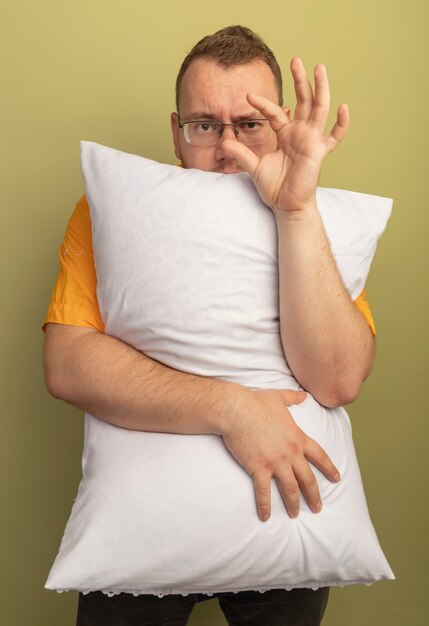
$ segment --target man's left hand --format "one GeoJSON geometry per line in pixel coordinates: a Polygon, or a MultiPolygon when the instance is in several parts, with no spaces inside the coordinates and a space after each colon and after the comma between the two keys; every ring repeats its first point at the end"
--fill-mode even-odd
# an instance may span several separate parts
{"type": "Polygon", "coordinates": [[[313,209],[316,205],[315,199],[322,163],[326,155],[335,149],[346,135],[349,124],[349,114],[347,104],[342,104],[338,107],[336,121],[329,135],[324,135],[330,107],[330,94],[327,73],[324,65],[317,65],[314,71],[315,89],[314,93],[302,62],[298,57],[291,60],[291,67],[297,102],[293,118],[291,121],[288,108],[284,109],[267,99],[253,94],[247,94],[248,102],[267,119],[277,136],[278,149],[260,158],[248,148],[239,142],[230,140],[225,142],[224,146],[245,170],[250,174],[263,201],[270,206],[276,215],[283,215],[309,208],[313,209]]]}

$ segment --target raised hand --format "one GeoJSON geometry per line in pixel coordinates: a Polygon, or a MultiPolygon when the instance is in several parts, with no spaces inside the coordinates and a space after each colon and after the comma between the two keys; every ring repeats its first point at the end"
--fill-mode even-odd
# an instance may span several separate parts
{"type": "Polygon", "coordinates": [[[298,57],[291,60],[291,66],[297,102],[293,117],[291,120],[288,111],[265,98],[252,94],[247,95],[248,102],[266,118],[277,136],[277,150],[259,157],[248,148],[239,142],[230,140],[224,142],[224,147],[252,177],[259,193],[264,202],[272,208],[275,214],[300,210],[315,207],[315,196],[322,163],[327,154],[334,150],[345,136],[349,125],[349,116],[347,104],[342,104],[338,107],[336,121],[329,134],[325,135],[325,128],[329,114],[330,102],[329,84],[325,65],[316,65],[314,72],[315,89],[314,93],[302,62],[298,57]]]}

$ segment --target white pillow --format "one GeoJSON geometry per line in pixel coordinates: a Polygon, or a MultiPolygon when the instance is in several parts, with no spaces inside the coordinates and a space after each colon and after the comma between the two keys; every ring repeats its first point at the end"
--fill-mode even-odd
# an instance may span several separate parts
{"type": "MultiPolygon", "coordinates": [[[[334,485],[315,469],[324,505],[321,514],[312,514],[303,498],[299,518],[290,520],[274,479],[272,483],[272,516],[267,523],[257,517],[252,479],[234,459],[218,435],[185,435],[131,431],[119,428],[86,414],[83,476],[61,546],[45,587],[51,589],[163,595],[284,588],[344,585],[394,578],[381,550],[368,513],[352,439],[350,421],[344,409],[324,409],[309,395],[303,404],[289,408],[298,425],[327,451],[341,473],[342,480],[334,485]]],[[[247,174],[223,175],[165,165],[83,141],[82,166],[93,226],[93,242],[98,280],[98,298],[107,333],[116,336],[158,361],[183,371],[237,382],[252,388],[299,389],[284,358],[279,332],[277,234],[273,212],[261,202],[247,174]]],[[[391,211],[391,200],[346,191],[318,189],[317,200],[342,278],[354,299],[363,288],[375,248],[391,211]]]]}

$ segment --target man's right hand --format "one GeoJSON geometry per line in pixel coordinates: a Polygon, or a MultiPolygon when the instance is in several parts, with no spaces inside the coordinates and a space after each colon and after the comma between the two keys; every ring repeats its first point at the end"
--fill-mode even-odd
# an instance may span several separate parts
{"type": "Polygon", "coordinates": [[[313,511],[321,504],[319,490],[309,462],[319,468],[329,479],[334,481],[337,470],[321,447],[298,428],[286,406],[302,402],[306,396],[305,392],[278,390],[253,391],[239,384],[180,372],[149,358],[121,341],[90,328],[49,323],[46,331],[44,357],[46,384],[52,394],[118,427],[151,432],[164,432],[186,434],[216,434],[222,436],[228,449],[254,480],[258,514],[261,519],[270,514],[271,504],[270,489],[272,476],[276,479],[290,517],[296,516],[299,511],[299,493],[303,494],[313,511]]]}
{"type": "Polygon", "coordinates": [[[271,512],[271,479],[275,478],[290,518],[298,517],[299,511],[300,491],[315,514],[321,510],[322,503],[316,479],[309,463],[313,463],[332,483],[340,480],[339,472],[323,449],[297,426],[287,408],[291,405],[300,403],[307,397],[304,391],[281,390],[249,391],[253,394],[247,407],[240,405],[230,429],[223,437],[225,443],[228,449],[253,479],[259,518],[263,521],[269,520],[271,512]]]}

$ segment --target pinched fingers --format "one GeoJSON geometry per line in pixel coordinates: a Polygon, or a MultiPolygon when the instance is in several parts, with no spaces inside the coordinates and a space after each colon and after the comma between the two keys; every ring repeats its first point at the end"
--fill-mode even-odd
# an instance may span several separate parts
{"type": "Polygon", "coordinates": [[[243,144],[235,140],[228,139],[222,142],[222,149],[225,156],[235,159],[241,168],[252,176],[259,163],[260,159],[253,151],[243,144]]]}
{"type": "Polygon", "coordinates": [[[272,128],[276,133],[282,129],[285,126],[290,123],[290,121],[284,110],[278,105],[264,97],[250,93],[246,95],[248,102],[262,114],[264,118],[268,119],[272,128]]]}

